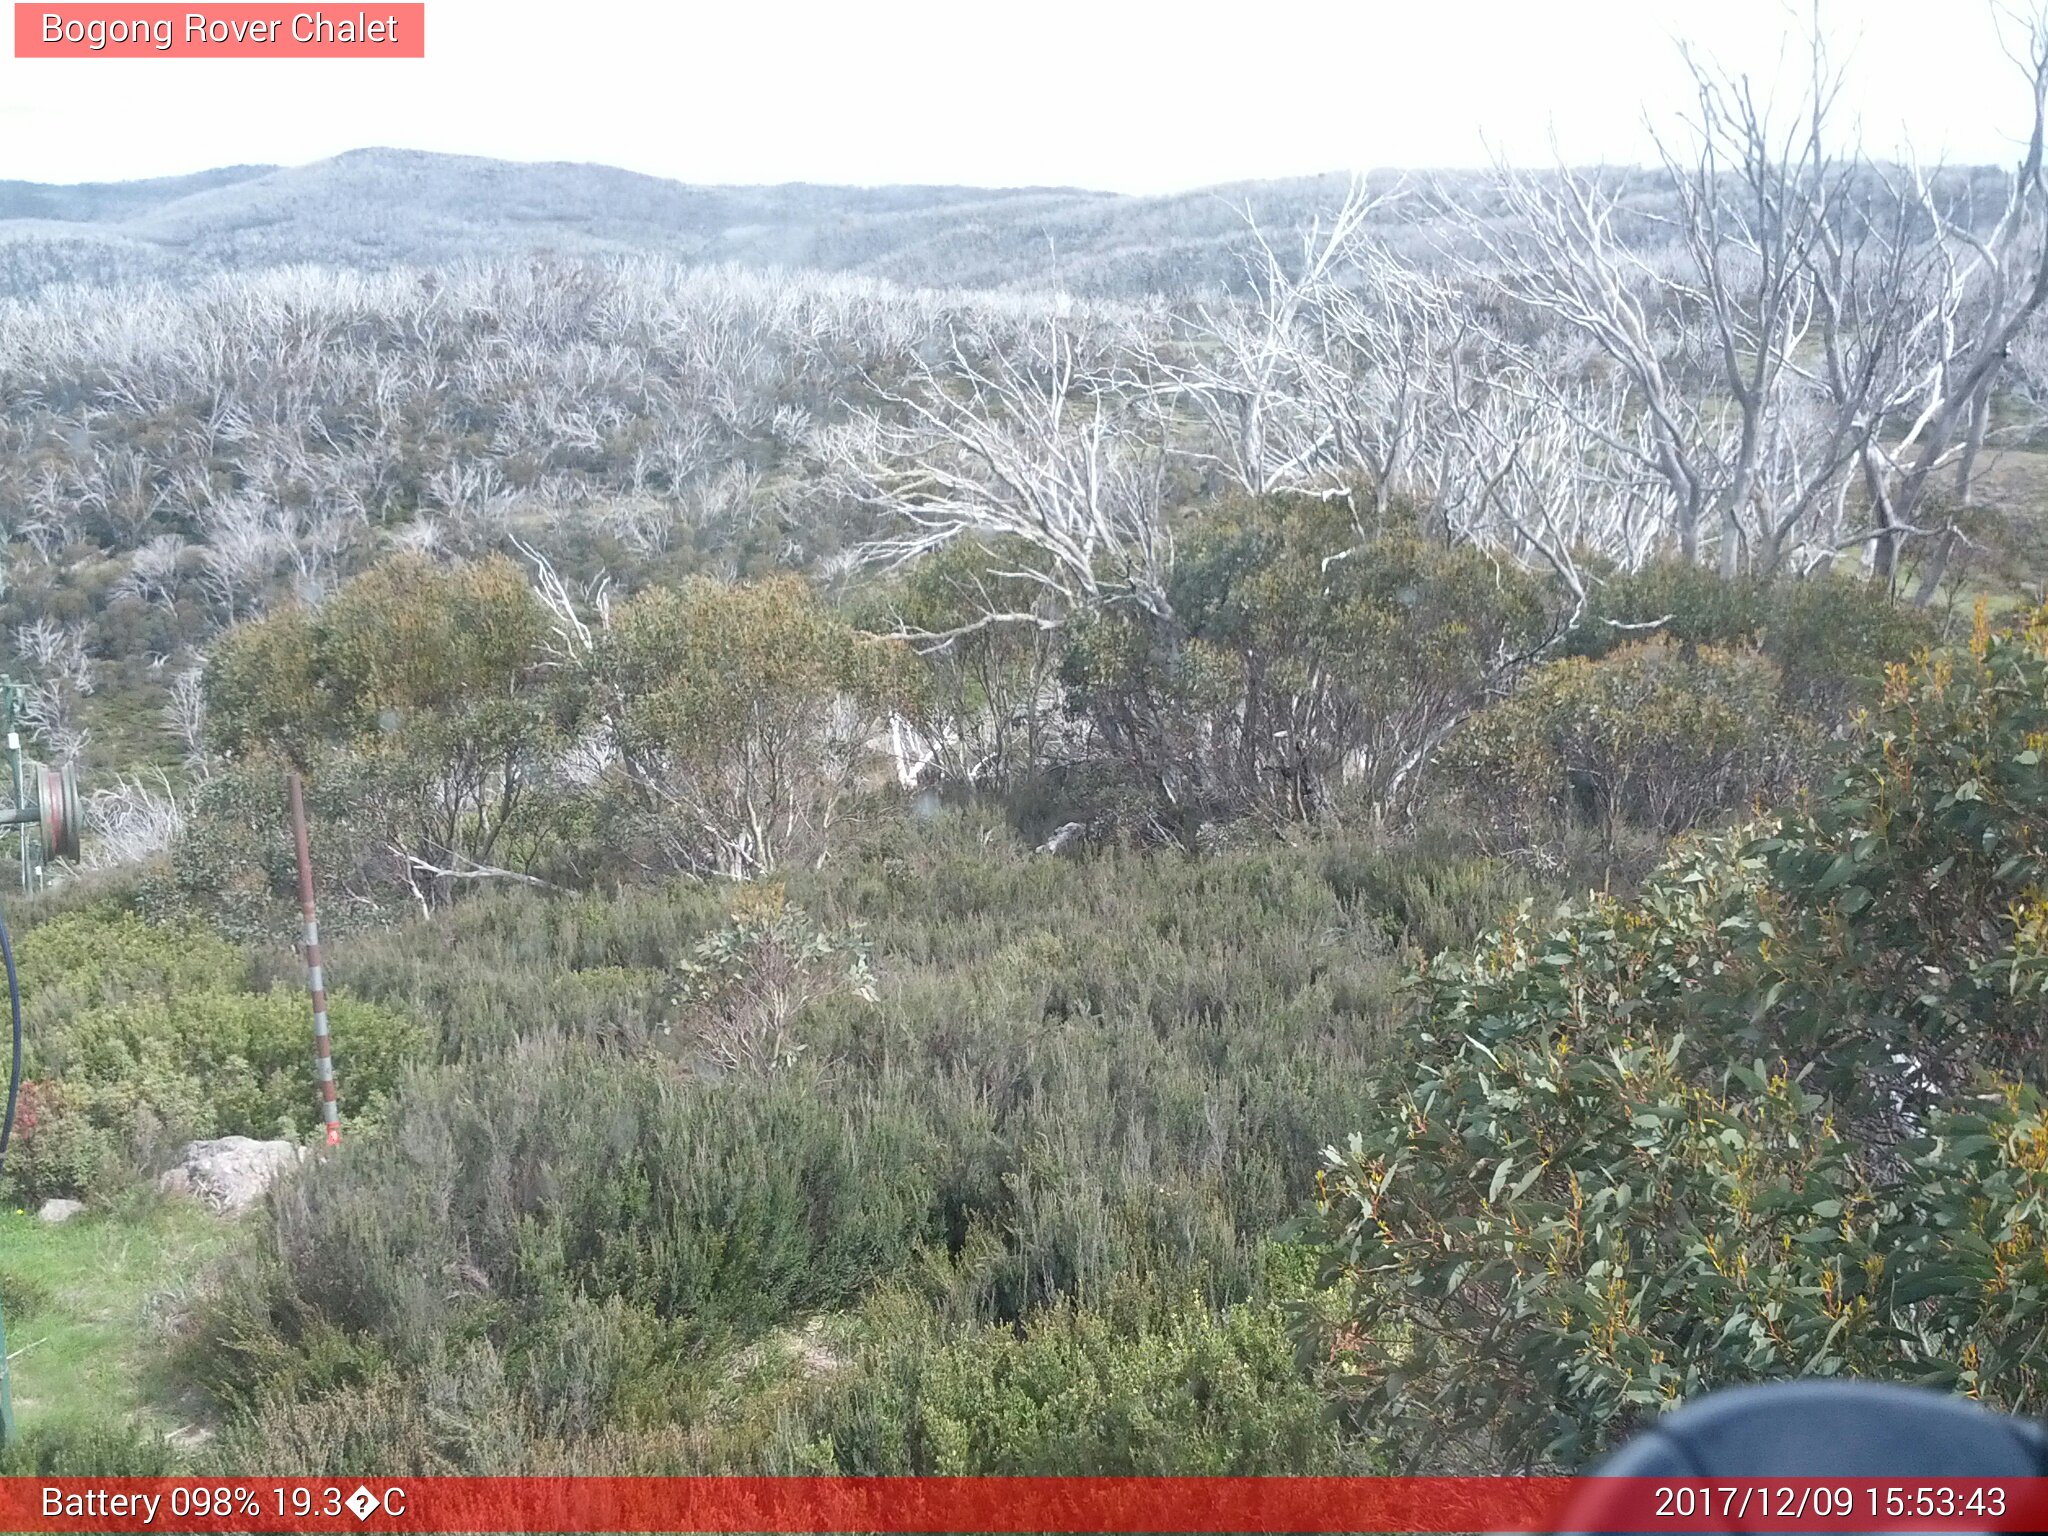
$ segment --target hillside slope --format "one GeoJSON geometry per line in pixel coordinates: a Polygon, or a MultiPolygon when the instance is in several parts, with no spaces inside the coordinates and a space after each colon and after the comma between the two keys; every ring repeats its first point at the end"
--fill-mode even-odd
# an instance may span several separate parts
{"type": "Polygon", "coordinates": [[[0,181],[0,293],[25,293],[52,281],[127,275],[175,277],[197,270],[308,262],[358,267],[440,263],[480,255],[655,253],[688,262],[860,272],[913,284],[978,287],[1066,285],[1090,293],[1174,289],[1234,279],[1248,198],[1264,219],[1284,224],[1342,194],[1340,178],[1314,178],[1149,198],[1058,188],[694,186],[600,165],[535,164],[387,149],[364,149],[301,167],[241,166],[152,181],[64,186],[0,181]]]}

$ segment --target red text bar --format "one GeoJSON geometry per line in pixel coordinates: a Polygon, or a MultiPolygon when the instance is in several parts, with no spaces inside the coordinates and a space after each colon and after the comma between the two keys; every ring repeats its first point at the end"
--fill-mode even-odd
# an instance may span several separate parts
{"type": "Polygon", "coordinates": [[[0,1479],[0,1529],[23,1532],[614,1532],[1137,1533],[1660,1532],[2038,1531],[2048,1529],[2048,1479],[1784,1478],[1763,1479],[1365,1478],[362,1478],[320,1479],[0,1479]]]}

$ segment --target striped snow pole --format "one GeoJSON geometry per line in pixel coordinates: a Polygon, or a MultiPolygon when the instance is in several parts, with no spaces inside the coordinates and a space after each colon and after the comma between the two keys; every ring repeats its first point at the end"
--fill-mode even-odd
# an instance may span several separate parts
{"type": "Polygon", "coordinates": [[[300,773],[293,771],[289,778],[290,807],[296,848],[299,894],[304,926],[304,949],[314,1021],[314,1058],[327,1146],[339,1145],[340,1129],[325,987],[315,905],[313,879],[300,773]]]}

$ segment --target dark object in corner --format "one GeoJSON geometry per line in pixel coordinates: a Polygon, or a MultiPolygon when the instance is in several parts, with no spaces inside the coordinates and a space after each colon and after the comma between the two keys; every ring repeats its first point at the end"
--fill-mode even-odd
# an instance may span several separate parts
{"type": "MultiPolygon", "coordinates": [[[[1997,1414],[1968,1399],[1919,1388],[1876,1382],[1803,1380],[1725,1390],[1675,1411],[1609,1457],[1597,1470],[1596,1478],[1753,1478],[1786,1477],[2022,1478],[2048,1476],[2048,1429],[2035,1421],[1997,1414]]],[[[1580,1492],[1563,1525],[1566,1530],[1597,1528],[1601,1495],[1595,1481],[1580,1492]]]]}

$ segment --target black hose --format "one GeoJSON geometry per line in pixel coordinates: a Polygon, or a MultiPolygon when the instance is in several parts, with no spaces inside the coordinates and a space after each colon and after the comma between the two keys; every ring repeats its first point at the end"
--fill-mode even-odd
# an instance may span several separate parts
{"type": "Polygon", "coordinates": [[[14,1125],[23,1067],[24,1042],[21,999],[17,971],[4,916],[0,916],[0,960],[4,960],[12,1021],[12,1060],[7,1091],[4,1121],[0,1121],[0,1171],[4,1171],[4,1161],[14,1125]]]}

